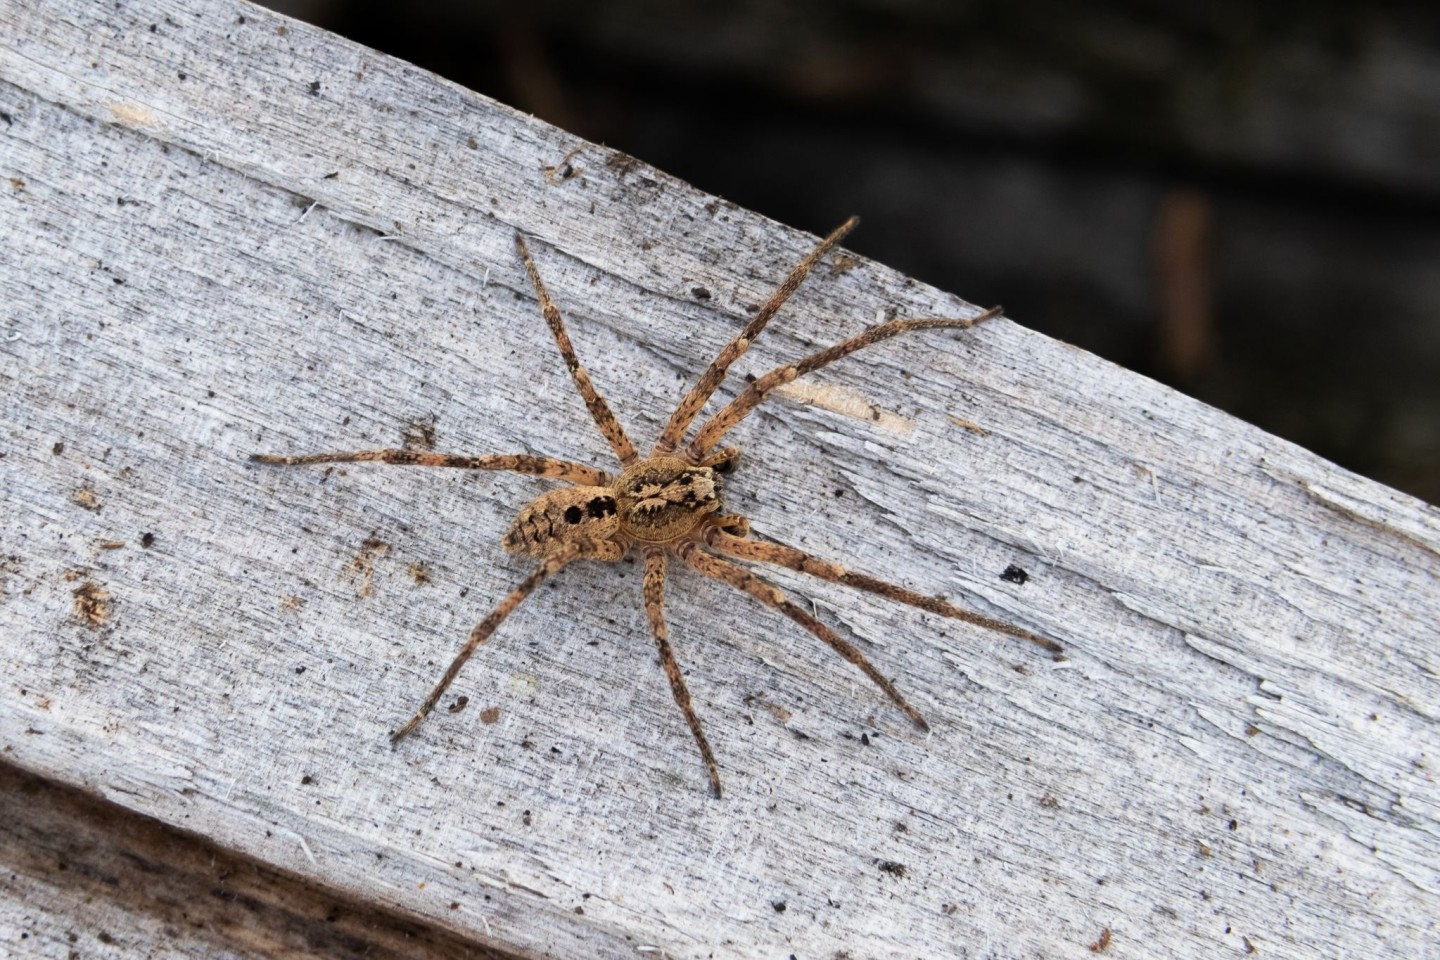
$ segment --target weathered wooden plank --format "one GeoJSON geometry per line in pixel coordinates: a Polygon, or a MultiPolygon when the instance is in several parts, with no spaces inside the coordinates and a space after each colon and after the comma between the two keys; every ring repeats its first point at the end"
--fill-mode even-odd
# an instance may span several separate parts
{"type": "MultiPolygon", "coordinates": [[[[515,509],[544,485],[521,478],[378,468],[304,472],[256,468],[246,454],[394,445],[425,421],[446,451],[544,453],[606,465],[608,457],[553,350],[511,244],[523,230],[589,368],[638,442],[652,438],[682,390],[812,241],[392,60],[242,3],[153,1],[117,8],[68,3],[0,12],[0,206],[5,442],[0,750],[9,762],[107,798],[332,889],[492,944],[557,956],[1084,956],[1106,928],[1113,955],[1422,955],[1436,936],[1440,795],[1435,780],[1440,534],[1436,512],[1148,381],[1007,322],[896,341],[826,371],[746,424],[729,504],[774,535],[923,591],[944,592],[1064,642],[1069,659],[1055,665],[1015,642],[788,575],[775,576],[863,646],[933,723],[924,738],[845,664],[785,622],[696,577],[673,577],[671,628],[726,777],[727,798],[713,801],[648,640],[634,565],[575,567],[519,611],[460,678],[468,710],[436,716],[396,752],[385,735],[417,705],[473,623],[527,570],[495,544],[515,509]]],[[[873,263],[820,270],[744,362],[754,372],[855,331],[881,312],[959,315],[972,308],[873,263]]]]}
{"type": "Polygon", "coordinates": [[[487,952],[465,938],[378,910],[371,903],[340,900],[262,864],[69,787],[0,765],[0,904],[0,955],[65,960],[86,957],[218,958],[263,956],[272,960],[306,960],[319,956],[361,956],[383,960],[515,960],[517,954],[487,952]]]}

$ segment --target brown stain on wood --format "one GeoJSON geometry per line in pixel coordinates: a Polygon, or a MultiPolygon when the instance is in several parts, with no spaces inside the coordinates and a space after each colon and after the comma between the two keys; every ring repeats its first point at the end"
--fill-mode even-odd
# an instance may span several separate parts
{"type": "Polygon", "coordinates": [[[951,423],[977,435],[982,436],[988,436],[990,431],[969,420],[951,415],[946,415],[951,423]]]}
{"type": "Polygon", "coordinates": [[[366,598],[374,594],[373,580],[376,560],[389,555],[393,551],[389,544],[372,536],[363,541],[359,551],[345,570],[353,578],[358,579],[357,597],[366,598]]]}
{"type": "Polygon", "coordinates": [[[402,449],[430,451],[435,448],[437,440],[437,423],[435,418],[432,416],[427,418],[418,418],[409,422],[404,429],[402,435],[402,449]]]}
{"type": "Polygon", "coordinates": [[[113,610],[111,595],[96,583],[88,580],[72,591],[76,616],[87,626],[93,629],[97,629],[105,624],[111,617],[113,610]]]}
{"type": "Polygon", "coordinates": [[[133,103],[116,103],[109,106],[110,113],[118,123],[126,127],[151,128],[160,126],[160,120],[151,108],[145,104],[133,103]]]}

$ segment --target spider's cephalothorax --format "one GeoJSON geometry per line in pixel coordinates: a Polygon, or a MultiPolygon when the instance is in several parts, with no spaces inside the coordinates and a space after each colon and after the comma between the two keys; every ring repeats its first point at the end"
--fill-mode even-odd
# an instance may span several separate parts
{"type": "Polygon", "coordinates": [[[832,233],[803,260],[710,365],[672,413],[649,457],[641,458],[576,357],[559,312],[546,291],[522,236],[515,242],[546,321],[591,416],[622,462],[620,477],[586,465],[526,454],[466,456],[396,449],[294,456],[254,454],[254,461],[284,465],[368,461],[389,464],[509,471],[555,479],[570,485],[538,496],[522,510],[502,540],[506,550],[539,559],[539,565],[480,623],[418,711],[391,736],[394,742],[408,734],[432,711],[467,659],[542,580],[578,559],[619,561],[633,548],[644,553],[643,599],[663,668],[704,761],[714,794],[721,795],[718,770],[669,639],[663,608],[666,561],[673,558],[760,601],[799,624],[861,670],[922,728],[926,721],[860,651],[762,577],[732,561],[736,559],[777,565],[1031,641],[1058,655],[1058,644],[1021,628],[859,573],[771,540],[752,540],[744,517],[721,515],[720,478],[738,458],[736,447],[717,448],[718,443],[776,388],[865,347],[909,330],[965,328],[999,315],[998,307],[969,319],[943,318],[897,319],[872,326],[832,347],[758,377],[702,426],[681,450],[691,425],[726,375],[810,271],[858,222],[854,217],[832,233]]]}
{"type": "Polygon", "coordinates": [[[720,485],[714,471],[710,467],[694,466],[679,458],[661,456],[638,461],[625,469],[615,486],[622,531],[625,537],[639,544],[671,544],[691,533],[705,516],[717,512],[721,506],[720,485]]]}

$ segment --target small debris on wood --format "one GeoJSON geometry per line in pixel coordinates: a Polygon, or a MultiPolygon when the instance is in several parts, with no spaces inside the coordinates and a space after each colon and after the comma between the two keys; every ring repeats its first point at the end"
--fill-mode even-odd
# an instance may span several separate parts
{"type": "Polygon", "coordinates": [[[612,152],[606,161],[607,168],[616,173],[619,179],[623,180],[626,175],[643,166],[642,162],[630,155],[617,150],[612,152]]]}
{"type": "Polygon", "coordinates": [[[347,570],[350,575],[361,580],[356,594],[361,598],[370,597],[374,591],[373,580],[375,560],[391,553],[390,545],[372,536],[362,542],[360,550],[352,560],[347,570]]]}
{"type": "Polygon", "coordinates": [[[92,628],[99,628],[109,619],[112,613],[111,595],[94,582],[87,581],[72,592],[76,614],[84,624],[92,628]]]}
{"type": "Polygon", "coordinates": [[[567,153],[558,164],[541,167],[546,183],[553,186],[562,184],[578,177],[584,172],[584,168],[575,166],[572,162],[584,147],[578,146],[567,153]]]}
{"type": "Polygon", "coordinates": [[[983,436],[988,436],[990,431],[967,419],[956,417],[952,415],[946,415],[951,423],[978,435],[983,436]]]}
{"type": "Polygon", "coordinates": [[[436,418],[433,414],[426,418],[413,420],[405,426],[402,436],[402,448],[409,450],[434,450],[437,441],[436,418]]]}
{"type": "Polygon", "coordinates": [[[787,724],[793,716],[792,712],[780,706],[768,703],[763,694],[748,694],[743,699],[743,703],[748,706],[757,705],[770,713],[782,724],[787,724]]]}

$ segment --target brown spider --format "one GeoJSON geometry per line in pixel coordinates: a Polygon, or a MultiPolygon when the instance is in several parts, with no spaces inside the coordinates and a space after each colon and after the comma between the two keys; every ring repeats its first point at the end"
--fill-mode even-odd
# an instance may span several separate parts
{"type": "Polygon", "coordinates": [[[634,547],[644,554],[643,596],[662,666],[704,760],[715,796],[722,794],[718,770],[671,645],[662,609],[667,555],[674,556],[705,576],[724,582],[790,617],[864,672],[923,730],[929,727],[921,715],[857,648],[786,597],[775,585],[725,557],[778,565],[1034,642],[1055,654],[1061,647],[1024,629],[865,575],[776,542],[751,540],[746,518],[721,513],[721,480],[738,462],[739,448],[715,445],[761,403],[773,389],[881,340],[912,330],[968,327],[1001,314],[998,306],[971,319],[935,318],[893,320],[875,325],[838,344],[757,378],[704,424],[684,448],[679,449],[690,426],[727,374],[819,261],[859,222],[853,217],[829,235],[797,265],[736,338],[728,343],[674,410],[649,456],[642,459],[577,358],[561,317],[544,286],[523,238],[517,232],[516,245],[546,320],[576,386],[597,425],[622,462],[619,476],[573,462],[525,454],[465,456],[397,449],[292,456],[252,454],[252,461],[281,465],[369,461],[387,464],[509,471],[561,480],[572,485],[542,494],[522,510],[502,540],[507,551],[532,556],[541,563],[479,623],[418,712],[390,737],[394,743],[411,732],[432,710],[470,656],[542,581],[578,559],[618,562],[634,547]]]}

